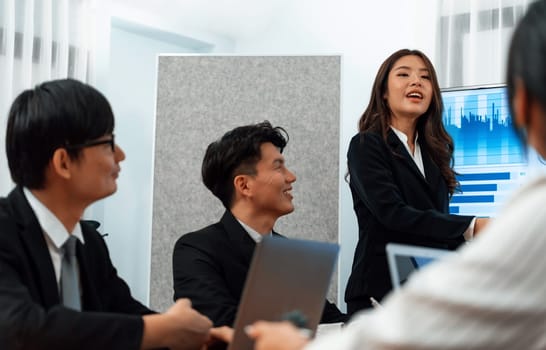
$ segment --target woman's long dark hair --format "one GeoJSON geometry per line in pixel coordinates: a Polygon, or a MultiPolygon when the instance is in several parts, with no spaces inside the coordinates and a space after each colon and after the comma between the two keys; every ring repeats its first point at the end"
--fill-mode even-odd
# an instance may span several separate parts
{"type": "Polygon", "coordinates": [[[425,145],[434,163],[438,166],[447,185],[451,196],[459,186],[453,168],[453,155],[454,147],[452,139],[443,126],[442,119],[443,104],[436,74],[433,65],[425,54],[418,50],[402,49],[394,53],[385,60],[379,69],[374,82],[369,103],[359,121],[359,129],[361,133],[369,130],[381,133],[386,142],[391,120],[391,111],[384,96],[386,92],[388,76],[396,61],[403,57],[411,55],[420,57],[424,62],[429,72],[433,93],[429,109],[417,120],[417,130],[421,140],[425,145]]]}

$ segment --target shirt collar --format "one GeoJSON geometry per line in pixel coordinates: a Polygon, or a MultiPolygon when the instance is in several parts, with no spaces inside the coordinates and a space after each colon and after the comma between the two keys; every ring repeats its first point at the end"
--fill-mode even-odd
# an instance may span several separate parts
{"type": "MultiPolygon", "coordinates": [[[[390,126],[390,127],[393,131],[404,144],[405,145],[407,145],[407,141],[408,139],[406,134],[400,130],[397,129],[391,125],[390,126]]],[[[415,144],[417,144],[418,137],[419,135],[417,129],[415,132],[415,144]]]]}
{"type": "Polygon", "coordinates": [[[39,223],[44,233],[49,237],[53,244],[59,250],[65,242],[70,236],[71,234],[84,243],[84,240],[80,223],[76,224],[73,230],[73,233],[69,233],[61,222],[46,206],[35,197],[29,189],[23,187],[23,192],[36,216],[39,223]]]}
{"type": "Polygon", "coordinates": [[[262,239],[266,236],[271,236],[272,234],[272,232],[268,232],[270,233],[264,235],[251,228],[251,227],[242,222],[241,220],[237,219],[237,220],[245,230],[252,239],[257,243],[261,242],[262,239]]]}

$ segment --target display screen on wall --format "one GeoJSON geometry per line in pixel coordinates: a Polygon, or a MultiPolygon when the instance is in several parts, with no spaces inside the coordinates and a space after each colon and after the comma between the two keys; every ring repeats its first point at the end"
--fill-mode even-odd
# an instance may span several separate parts
{"type": "Polygon", "coordinates": [[[442,94],[444,106],[443,121],[448,132],[453,139],[455,148],[454,157],[454,164],[460,184],[461,193],[456,193],[452,198],[450,204],[450,212],[456,214],[484,216],[488,217],[494,216],[516,188],[520,186],[529,173],[531,158],[527,157],[525,149],[514,131],[507,98],[507,91],[505,86],[482,86],[443,90],[442,94]]]}

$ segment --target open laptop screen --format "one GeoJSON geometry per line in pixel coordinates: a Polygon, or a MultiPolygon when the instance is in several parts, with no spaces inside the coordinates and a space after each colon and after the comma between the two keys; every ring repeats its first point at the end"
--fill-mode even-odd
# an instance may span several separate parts
{"type": "Polygon", "coordinates": [[[290,239],[279,237],[265,237],[257,246],[251,264],[239,306],[234,326],[234,338],[228,349],[233,350],[253,350],[253,342],[244,331],[244,327],[253,323],[258,320],[277,321],[292,319],[292,315],[297,315],[303,323],[303,327],[315,331],[324,307],[325,299],[337,257],[339,248],[337,244],[305,240],[290,239]]]}
{"type": "Polygon", "coordinates": [[[392,284],[394,289],[398,289],[403,284],[404,284],[413,272],[450,253],[453,251],[416,246],[390,243],[386,246],[387,253],[387,257],[392,284]]]}

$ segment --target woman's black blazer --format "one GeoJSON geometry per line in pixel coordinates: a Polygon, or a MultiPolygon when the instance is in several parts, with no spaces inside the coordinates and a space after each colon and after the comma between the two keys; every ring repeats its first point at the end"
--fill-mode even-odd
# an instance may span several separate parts
{"type": "Polygon", "coordinates": [[[463,234],[470,224],[472,216],[449,215],[449,195],[447,185],[438,168],[429,155],[429,151],[424,141],[419,141],[425,173],[424,177],[400,140],[390,129],[386,143],[380,133],[366,132],[355,135],[350,142],[348,158],[349,182],[359,229],[358,242],[355,251],[351,274],[345,291],[345,302],[373,298],[380,300],[392,289],[385,251],[386,244],[391,242],[447,249],[454,249],[464,242],[463,234]]]}

